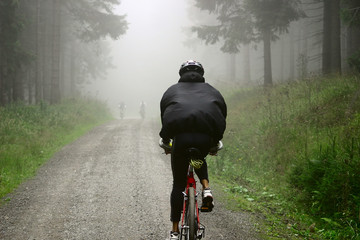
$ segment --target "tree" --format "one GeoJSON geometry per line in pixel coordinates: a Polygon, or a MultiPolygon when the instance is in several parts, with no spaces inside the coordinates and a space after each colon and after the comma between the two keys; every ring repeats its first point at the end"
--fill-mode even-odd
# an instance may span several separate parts
{"type": "Polygon", "coordinates": [[[78,0],[76,1],[67,1],[66,6],[72,16],[77,23],[74,30],[79,38],[85,41],[95,41],[108,36],[113,39],[117,39],[127,31],[128,25],[125,19],[126,15],[115,15],[113,12],[113,6],[121,2],[117,0],[78,0]]]}
{"type": "Polygon", "coordinates": [[[71,57],[70,62],[70,95],[74,96],[76,92],[75,85],[91,81],[89,79],[97,79],[105,76],[107,68],[113,68],[110,57],[110,51],[102,40],[108,36],[115,40],[125,33],[128,28],[128,24],[125,19],[126,15],[115,15],[113,12],[114,5],[121,3],[117,0],[80,0],[75,2],[71,1],[66,1],[66,8],[73,23],[68,31],[76,33],[68,38],[69,45],[68,50],[71,57]]]}
{"type": "MultiPolygon", "coordinates": [[[[356,70],[360,73],[360,2],[356,0],[343,0],[343,3],[341,11],[341,17],[346,27],[345,29],[346,33],[346,49],[345,53],[349,66],[356,70]]],[[[346,62],[344,65],[346,66],[346,62]]]]}
{"type": "Polygon", "coordinates": [[[60,50],[61,22],[61,0],[53,0],[52,11],[52,40],[51,38],[52,46],[52,61],[51,89],[51,97],[50,101],[52,104],[57,103],[60,101],[60,54],[61,48],[60,50]]]}
{"type": "Polygon", "coordinates": [[[341,13],[342,18],[344,22],[350,26],[356,27],[360,27],[360,2],[356,0],[343,0],[344,5],[343,6],[341,13]]]}
{"type": "Polygon", "coordinates": [[[303,12],[298,7],[299,0],[210,0],[195,0],[195,6],[212,14],[217,15],[218,25],[209,26],[205,25],[201,26],[195,26],[192,28],[197,34],[199,38],[205,40],[205,44],[214,44],[222,39],[224,43],[221,49],[223,52],[235,53],[239,52],[241,45],[246,45],[252,42],[258,43],[259,41],[263,41],[264,51],[264,86],[272,85],[271,58],[271,41],[277,40],[279,35],[287,31],[290,23],[304,16],[303,12]]]}
{"type": "Polygon", "coordinates": [[[40,0],[36,0],[36,12],[35,17],[36,15],[35,26],[35,32],[36,30],[35,37],[35,53],[37,57],[35,60],[35,77],[34,75],[35,80],[35,84],[34,88],[35,92],[35,102],[38,103],[40,102],[42,98],[41,89],[41,74],[40,76],[41,69],[40,58],[41,54],[40,41],[40,33],[41,35],[40,27],[41,11],[40,0]]]}
{"type": "MultiPolygon", "coordinates": [[[[115,15],[112,10],[114,4],[119,4],[119,0],[97,0],[89,1],[91,0],[67,1],[53,0],[54,2],[53,25],[54,23],[53,32],[53,38],[52,42],[53,46],[52,73],[52,88],[51,102],[55,103],[59,101],[61,96],[60,91],[60,85],[59,81],[60,77],[60,60],[61,56],[60,36],[62,32],[69,32],[67,31],[61,31],[61,28],[68,25],[62,25],[61,16],[60,12],[62,8],[60,7],[65,7],[72,18],[73,18],[74,22],[71,26],[73,28],[71,32],[75,32],[77,37],[86,42],[98,41],[108,36],[116,40],[121,35],[125,33],[127,29],[127,23],[124,16],[115,15]]],[[[64,47],[61,48],[64,52],[64,47]]]]}
{"type": "Polygon", "coordinates": [[[126,16],[115,15],[112,9],[121,2],[117,0],[79,0],[75,1],[69,0],[2,0],[0,4],[0,104],[4,105],[8,102],[19,100],[24,100],[30,103],[34,102],[47,101],[53,103],[59,102],[64,95],[63,89],[71,77],[71,89],[75,93],[76,79],[82,79],[86,77],[93,78],[102,74],[112,65],[107,61],[103,61],[110,51],[100,57],[96,52],[96,43],[107,37],[117,39],[126,32],[127,28],[126,16]],[[89,61],[94,67],[89,67],[91,74],[76,70],[82,66],[86,66],[89,61]],[[86,45],[90,47],[78,48],[86,45]]]}
{"type": "Polygon", "coordinates": [[[16,75],[22,64],[28,62],[30,57],[21,47],[19,40],[19,36],[23,28],[23,22],[17,13],[19,6],[19,1],[13,0],[0,1],[0,105],[4,105],[9,102],[21,100],[22,92],[22,82],[16,80],[16,75]]]}
{"type": "Polygon", "coordinates": [[[323,74],[336,73],[341,73],[341,57],[340,34],[340,0],[323,0],[324,7],[323,18],[323,56],[322,58],[323,62],[322,66],[323,70],[323,74]]]}

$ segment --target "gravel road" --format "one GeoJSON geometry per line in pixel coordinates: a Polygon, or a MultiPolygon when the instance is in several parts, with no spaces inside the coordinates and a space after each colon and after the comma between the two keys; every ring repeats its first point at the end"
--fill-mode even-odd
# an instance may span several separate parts
{"type": "MultiPolygon", "coordinates": [[[[0,240],[36,240],[69,239],[99,240],[112,239],[139,240],[160,240],[167,239],[171,224],[169,220],[170,212],[169,202],[172,180],[169,156],[164,155],[158,145],[158,135],[159,127],[157,122],[137,119],[123,119],[110,122],[94,129],[82,137],[65,147],[51,158],[46,164],[39,169],[37,176],[25,182],[13,193],[5,197],[10,200],[0,206],[0,240]]],[[[249,239],[258,239],[247,214],[226,210],[221,202],[217,202],[213,213],[205,213],[200,216],[206,228],[206,239],[212,240],[226,239],[230,240],[249,239]]],[[[215,198],[221,192],[214,189],[215,198]]]]}

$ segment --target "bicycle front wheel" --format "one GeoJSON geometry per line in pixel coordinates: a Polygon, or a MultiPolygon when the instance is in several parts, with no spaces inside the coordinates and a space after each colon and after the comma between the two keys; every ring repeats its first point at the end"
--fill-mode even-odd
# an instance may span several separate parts
{"type": "Polygon", "coordinates": [[[195,206],[195,191],[193,187],[190,187],[189,190],[188,208],[188,212],[187,219],[188,217],[189,235],[189,240],[195,240],[197,235],[197,229],[195,211],[196,211],[195,206]]]}

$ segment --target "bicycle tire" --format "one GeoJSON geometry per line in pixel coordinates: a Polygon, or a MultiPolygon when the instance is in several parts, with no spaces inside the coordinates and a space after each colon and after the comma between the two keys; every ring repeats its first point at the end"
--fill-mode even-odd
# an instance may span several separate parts
{"type": "Polygon", "coordinates": [[[196,236],[197,230],[196,232],[197,225],[196,227],[195,204],[195,196],[194,189],[195,188],[191,187],[189,189],[189,194],[188,209],[188,213],[187,218],[188,216],[189,235],[189,240],[196,240],[196,236]]]}

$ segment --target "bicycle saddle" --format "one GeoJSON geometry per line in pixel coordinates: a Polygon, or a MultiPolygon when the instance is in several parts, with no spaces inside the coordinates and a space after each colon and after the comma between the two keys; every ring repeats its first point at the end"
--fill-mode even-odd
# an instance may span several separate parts
{"type": "Polygon", "coordinates": [[[190,159],[202,159],[201,156],[202,155],[200,150],[196,148],[192,147],[190,149],[189,147],[186,151],[186,156],[190,159]]]}

